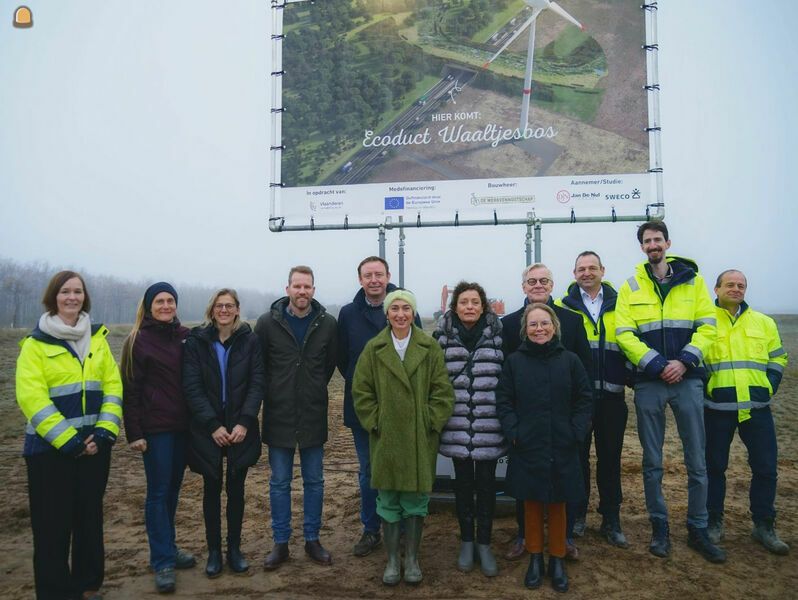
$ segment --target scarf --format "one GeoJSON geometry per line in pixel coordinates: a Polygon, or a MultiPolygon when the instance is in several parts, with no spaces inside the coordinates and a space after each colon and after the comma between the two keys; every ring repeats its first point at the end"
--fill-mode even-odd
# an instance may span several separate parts
{"type": "Polygon", "coordinates": [[[453,325],[457,328],[459,336],[463,344],[469,353],[473,353],[484,332],[487,322],[487,317],[485,311],[481,314],[477,322],[474,323],[470,329],[464,325],[455,312],[451,312],[453,325]]]}
{"type": "Polygon", "coordinates": [[[65,324],[58,315],[52,315],[45,313],[40,317],[38,325],[39,329],[45,333],[60,340],[66,341],[69,346],[75,351],[81,363],[83,363],[90,349],[91,335],[91,324],[89,314],[82,310],[79,315],[77,323],[74,327],[65,324]]]}

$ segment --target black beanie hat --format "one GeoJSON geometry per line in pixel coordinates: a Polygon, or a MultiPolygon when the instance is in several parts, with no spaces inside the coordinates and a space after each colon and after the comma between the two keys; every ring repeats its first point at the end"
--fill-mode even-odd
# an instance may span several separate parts
{"type": "Polygon", "coordinates": [[[144,296],[144,307],[147,313],[151,313],[151,306],[154,299],[160,292],[167,292],[173,296],[175,301],[176,306],[178,302],[178,294],[172,285],[166,282],[157,282],[146,289],[144,296]]]}

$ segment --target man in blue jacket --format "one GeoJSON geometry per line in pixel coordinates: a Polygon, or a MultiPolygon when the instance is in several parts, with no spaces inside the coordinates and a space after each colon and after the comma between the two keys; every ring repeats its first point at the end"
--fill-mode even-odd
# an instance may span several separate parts
{"type": "Polygon", "coordinates": [[[622,499],[621,476],[621,458],[628,411],[624,396],[625,385],[630,374],[626,368],[626,358],[616,343],[615,328],[615,308],[617,293],[609,283],[602,281],[605,271],[599,256],[588,249],[577,256],[574,268],[575,281],[570,285],[566,294],[556,304],[569,308],[581,316],[586,334],[591,347],[593,372],[590,373],[594,390],[594,407],[593,430],[589,431],[582,449],[582,464],[589,485],[591,436],[595,435],[595,444],[597,461],[596,480],[599,496],[598,512],[602,515],[601,533],[611,545],[622,548],[628,548],[628,542],[622,533],[619,512],[622,499]]]}
{"type": "MultiPolygon", "coordinates": [[[[363,525],[363,532],[353,551],[355,556],[361,557],[369,555],[380,542],[380,519],[376,512],[376,490],[371,488],[371,468],[369,454],[369,434],[361,426],[354,411],[352,396],[352,379],[357,361],[366,343],[383,329],[387,323],[382,306],[386,295],[397,287],[391,284],[388,264],[384,259],[376,256],[369,256],[358,264],[358,279],[361,286],[352,302],[340,309],[338,321],[338,368],[345,380],[344,413],[344,424],[352,430],[355,448],[359,463],[359,483],[361,498],[361,518],[363,525]]],[[[416,315],[416,325],[421,326],[420,319],[416,315]]]]}

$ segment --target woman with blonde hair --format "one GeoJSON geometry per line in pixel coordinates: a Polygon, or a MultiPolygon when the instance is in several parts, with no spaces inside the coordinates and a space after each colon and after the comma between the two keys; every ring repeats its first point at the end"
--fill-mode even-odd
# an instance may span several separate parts
{"type": "Polygon", "coordinates": [[[182,326],[177,316],[177,292],[169,283],[159,282],[148,287],[139,305],[133,330],[125,341],[122,352],[122,372],[125,389],[124,424],[129,447],[142,453],[147,484],[145,507],[145,521],[150,550],[150,563],[155,572],[156,589],[164,594],[175,590],[175,570],[193,567],[196,563],[194,557],[179,551],[175,542],[175,517],[180,489],[185,469],[188,421],[188,408],[182,392],[182,359],[184,342],[189,330],[182,326]]]}
{"type": "Polygon", "coordinates": [[[33,557],[36,597],[40,600],[62,599],[101,600],[100,589],[104,579],[103,498],[108,478],[112,445],[116,441],[121,421],[122,385],[118,369],[107,341],[108,328],[90,323],[91,301],[82,276],[72,271],[61,271],[52,277],[41,300],[47,311],[40,317],[37,327],[22,341],[16,371],[16,399],[28,421],[23,452],[27,468],[30,512],[34,549],[33,557]]]}
{"type": "Polygon", "coordinates": [[[566,502],[579,500],[584,495],[579,456],[579,447],[587,432],[592,414],[592,390],[585,370],[577,355],[566,350],[559,341],[559,320],[551,307],[541,303],[530,303],[523,313],[521,335],[522,341],[517,351],[506,358],[496,393],[497,412],[505,435],[510,444],[506,489],[514,498],[524,501],[526,550],[531,554],[530,564],[525,577],[525,586],[533,590],[541,585],[544,568],[543,559],[543,506],[548,508],[549,556],[548,574],[555,591],[565,592],[569,586],[563,560],[566,553],[566,502]]]}
{"type": "Polygon", "coordinates": [[[244,508],[244,485],[248,468],[256,463],[261,453],[258,417],[265,390],[265,377],[260,343],[248,324],[241,320],[239,299],[235,289],[223,288],[214,293],[208,305],[203,325],[192,329],[185,346],[183,373],[183,386],[190,413],[188,463],[190,468],[204,477],[203,511],[208,549],[206,575],[212,578],[222,573],[221,535],[221,496],[223,477],[223,459],[227,459],[226,491],[227,497],[227,562],[233,572],[240,573],[247,571],[249,567],[240,550],[241,532],[244,508]]]}

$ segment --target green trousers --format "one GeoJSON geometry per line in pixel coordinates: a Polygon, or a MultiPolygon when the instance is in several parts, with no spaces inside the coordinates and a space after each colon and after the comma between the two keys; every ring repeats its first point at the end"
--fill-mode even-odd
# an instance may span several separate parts
{"type": "Polygon", "coordinates": [[[406,518],[411,516],[426,517],[428,513],[429,496],[424,493],[399,491],[395,490],[385,490],[379,489],[377,497],[377,513],[381,518],[390,523],[395,523],[406,518]]]}

